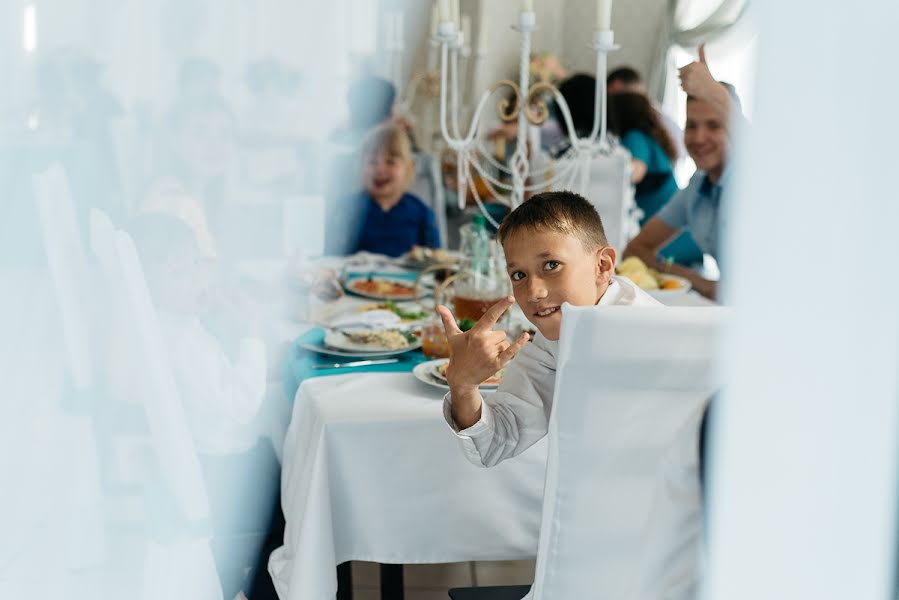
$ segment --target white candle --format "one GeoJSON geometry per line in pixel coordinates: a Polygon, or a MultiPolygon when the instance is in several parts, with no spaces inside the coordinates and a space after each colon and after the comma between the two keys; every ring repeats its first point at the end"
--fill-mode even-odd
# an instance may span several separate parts
{"type": "Polygon", "coordinates": [[[395,49],[402,51],[404,48],[404,39],[405,35],[404,28],[404,15],[402,11],[397,11],[395,18],[394,35],[395,33],[395,49]]]}
{"type": "Polygon", "coordinates": [[[471,19],[469,15],[463,14],[461,17],[461,30],[463,34],[463,38],[466,45],[469,47],[471,46],[471,19]]]}
{"type": "Polygon", "coordinates": [[[597,31],[606,31],[611,30],[611,18],[612,0],[597,0],[597,31]]]}
{"type": "Polygon", "coordinates": [[[533,0],[522,0],[522,4],[521,11],[524,12],[532,12],[534,11],[533,4],[533,0]]]}
{"type": "Polygon", "coordinates": [[[486,56],[488,28],[484,12],[482,12],[479,22],[479,28],[477,41],[474,47],[476,55],[481,56],[486,56]]]}
{"type": "Polygon", "coordinates": [[[436,0],[432,6],[431,17],[431,28],[430,32],[431,37],[435,37],[437,35],[438,25],[440,20],[440,16],[436,0]]]}
{"type": "Polygon", "coordinates": [[[450,0],[439,0],[439,11],[440,21],[443,22],[450,21],[451,17],[450,0]]]}
{"type": "Polygon", "coordinates": [[[384,48],[389,51],[394,49],[394,43],[395,37],[393,29],[394,27],[394,15],[388,12],[384,17],[384,48]]]}
{"type": "Polygon", "coordinates": [[[460,7],[459,0],[452,0],[450,1],[452,11],[451,16],[453,22],[455,23],[457,28],[459,28],[461,24],[460,21],[460,7]]]}

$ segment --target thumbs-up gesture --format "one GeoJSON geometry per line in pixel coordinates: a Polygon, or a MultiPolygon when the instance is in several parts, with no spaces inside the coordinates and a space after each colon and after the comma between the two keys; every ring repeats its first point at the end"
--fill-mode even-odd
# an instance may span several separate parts
{"type": "Polygon", "coordinates": [[[528,333],[523,333],[514,343],[510,344],[505,331],[493,329],[500,318],[514,303],[514,298],[506,297],[494,304],[468,332],[461,332],[451,312],[444,306],[438,306],[437,311],[443,322],[450,350],[450,360],[446,376],[454,398],[464,392],[476,392],[479,385],[507,365],[529,340],[528,333]]]}
{"type": "Polygon", "coordinates": [[[687,95],[702,100],[711,100],[715,98],[719,95],[719,85],[712,75],[706,62],[705,49],[705,44],[699,45],[699,60],[691,63],[683,67],[679,70],[679,74],[682,88],[687,95]]]}

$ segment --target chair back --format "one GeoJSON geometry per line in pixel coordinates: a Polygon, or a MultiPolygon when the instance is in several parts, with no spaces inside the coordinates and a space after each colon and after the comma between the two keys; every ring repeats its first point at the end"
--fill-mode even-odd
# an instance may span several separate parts
{"type": "Polygon", "coordinates": [[[66,174],[58,162],[42,172],[32,175],[32,187],[51,280],[61,319],[63,338],[72,385],[75,390],[87,390],[93,386],[95,374],[95,355],[91,342],[91,320],[89,296],[90,282],[84,249],[66,174]]]}
{"type": "MultiPolygon", "coordinates": [[[[587,187],[581,193],[593,204],[601,216],[608,241],[620,254],[628,242],[639,230],[639,222],[637,217],[633,186],[630,180],[631,175],[630,156],[624,150],[618,149],[609,155],[595,156],[589,160],[587,187]]],[[[576,179],[574,189],[581,189],[581,182],[576,179]]]]}
{"type": "Polygon", "coordinates": [[[533,599],[592,598],[621,600],[690,599],[696,588],[701,530],[701,497],[698,476],[698,433],[704,406],[720,385],[714,363],[717,334],[726,313],[724,308],[612,307],[601,309],[564,305],[553,410],[549,427],[549,457],[533,599]]]}
{"type": "Polygon", "coordinates": [[[91,245],[107,281],[107,290],[116,296],[113,301],[118,313],[115,328],[118,334],[127,337],[129,343],[120,347],[130,349],[125,362],[129,364],[128,372],[138,377],[129,383],[143,405],[155,452],[158,458],[163,477],[183,516],[192,522],[209,518],[209,503],[195,446],[165,347],[157,317],[133,241],[125,232],[116,230],[106,215],[94,209],[91,214],[91,245]]]}
{"type": "Polygon", "coordinates": [[[445,197],[439,162],[434,156],[426,153],[416,153],[414,157],[415,165],[415,176],[409,191],[423,201],[434,213],[442,247],[447,247],[448,234],[445,197]]]}

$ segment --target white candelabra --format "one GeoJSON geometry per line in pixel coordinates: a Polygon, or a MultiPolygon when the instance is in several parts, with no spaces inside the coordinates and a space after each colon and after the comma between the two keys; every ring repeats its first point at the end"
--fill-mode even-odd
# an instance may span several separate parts
{"type": "MultiPolygon", "coordinates": [[[[410,75],[407,83],[403,86],[403,57],[405,48],[403,26],[404,15],[401,11],[387,15],[385,47],[388,57],[388,74],[401,93],[396,102],[396,111],[399,116],[410,117],[413,113],[413,107],[418,97],[423,97],[427,100],[423,107],[422,132],[419,142],[430,148],[434,125],[436,121],[434,114],[440,92],[440,73],[438,69],[438,55],[441,44],[437,35],[439,20],[436,4],[432,13],[431,33],[428,43],[427,59],[423,70],[417,70],[410,75]]],[[[462,81],[468,81],[468,71],[476,66],[485,57],[482,48],[475,54],[470,45],[470,35],[471,21],[468,15],[462,14],[460,20],[462,37],[457,48],[462,64],[462,81]]]]}
{"type": "Polygon", "coordinates": [[[585,192],[589,182],[590,160],[598,154],[608,153],[611,149],[607,136],[606,91],[607,54],[616,48],[613,33],[609,27],[611,0],[598,0],[598,22],[592,45],[596,58],[596,80],[594,120],[590,134],[582,139],[577,135],[567,103],[557,88],[548,82],[528,83],[532,33],[537,30],[536,17],[529,0],[525,0],[518,22],[513,28],[520,33],[519,83],[507,80],[499,81],[482,93],[466,133],[462,135],[460,125],[458,59],[466,41],[446,10],[442,15],[436,34],[432,39],[440,48],[440,129],[445,142],[457,155],[457,185],[460,209],[465,207],[468,188],[487,221],[498,226],[486,210],[477,188],[468,174],[476,171],[492,198],[499,200],[509,196],[511,208],[517,207],[524,199],[526,193],[555,186],[561,182],[571,189],[580,172],[580,189],[585,192]],[[549,116],[549,109],[542,95],[549,93],[559,108],[566,125],[571,146],[560,159],[555,170],[550,166],[532,172],[528,154],[528,127],[542,125],[549,116]],[[478,137],[482,116],[489,100],[500,89],[511,90],[511,99],[503,98],[496,105],[498,117],[505,122],[517,121],[516,146],[507,166],[497,160],[478,137]],[[491,171],[508,176],[512,184],[501,181],[491,171]]]}

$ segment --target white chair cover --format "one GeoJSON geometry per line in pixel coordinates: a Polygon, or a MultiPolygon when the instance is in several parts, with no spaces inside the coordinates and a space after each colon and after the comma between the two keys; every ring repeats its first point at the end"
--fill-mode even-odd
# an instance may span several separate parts
{"type": "Polygon", "coordinates": [[[549,456],[535,582],[529,597],[538,599],[591,598],[622,600],[688,599],[695,593],[701,532],[700,493],[698,477],[698,429],[704,406],[719,386],[713,367],[717,333],[726,308],[577,308],[565,305],[553,411],[549,428],[549,456]]]}
{"type": "MultiPolygon", "coordinates": [[[[131,383],[143,404],[153,444],[167,488],[184,517],[192,521],[210,520],[210,507],[201,467],[168,359],[157,318],[133,241],[125,232],[115,230],[107,215],[94,209],[91,214],[91,246],[107,278],[107,289],[118,296],[113,303],[124,310],[115,329],[125,328],[134,352],[128,359],[140,368],[128,370],[144,375],[131,383]]],[[[186,535],[162,542],[151,541],[146,556],[142,599],[158,598],[161,589],[185,599],[221,600],[222,594],[209,541],[211,534],[198,536],[186,535]]]]}
{"type": "Polygon", "coordinates": [[[91,347],[90,324],[88,293],[85,287],[89,282],[84,250],[66,175],[60,164],[54,164],[45,171],[32,176],[34,197],[45,246],[49,270],[62,321],[63,335],[73,387],[79,390],[89,389],[94,384],[94,354],[91,347]]]}
{"type": "Polygon", "coordinates": [[[418,197],[433,210],[440,237],[442,247],[448,247],[448,232],[445,197],[439,162],[434,156],[426,153],[418,153],[414,156],[415,164],[415,177],[409,192],[418,197]]]}
{"type": "Polygon", "coordinates": [[[90,414],[81,410],[94,402],[97,349],[92,331],[95,324],[89,307],[96,306],[97,296],[91,293],[90,274],[66,174],[61,165],[55,163],[43,172],[31,175],[34,198],[44,244],[52,288],[60,319],[70,389],[63,392],[64,397],[70,395],[76,400],[70,406],[78,407],[75,414],[47,414],[43,426],[53,431],[54,426],[60,427],[54,437],[55,450],[66,464],[59,490],[53,490],[66,496],[66,516],[59,516],[51,528],[67,548],[67,564],[73,567],[88,567],[104,564],[108,556],[94,424],[90,414]]]}
{"type": "Polygon", "coordinates": [[[91,215],[92,235],[92,246],[102,267],[106,270],[110,290],[117,290],[126,313],[116,326],[125,327],[130,323],[129,332],[132,336],[133,360],[141,367],[133,372],[142,372],[144,376],[141,381],[133,381],[135,392],[141,396],[156,451],[166,478],[181,510],[188,519],[195,520],[206,519],[209,514],[209,505],[193,440],[188,427],[183,407],[167,356],[161,332],[135,247],[130,237],[122,231],[116,231],[104,213],[94,210],[91,215]]]}
{"type": "MultiPolygon", "coordinates": [[[[634,197],[634,188],[630,180],[631,175],[630,156],[623,148],[617,147],[613,153],[607,156],[596,156],[591,159],[589,165],[589,181],[586,189],[582,193],[595,207],[600,214],[608,241],[618,252],[622,252],[628,241],[636,235],[639,230],[639,220],[635,212],[637,210],[634,197]]],[[[575,189],[580,189],[580,182],[576,181],[575,189]]]]}

